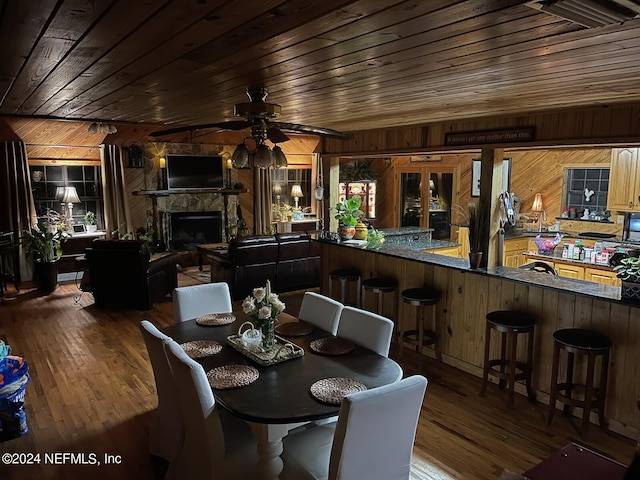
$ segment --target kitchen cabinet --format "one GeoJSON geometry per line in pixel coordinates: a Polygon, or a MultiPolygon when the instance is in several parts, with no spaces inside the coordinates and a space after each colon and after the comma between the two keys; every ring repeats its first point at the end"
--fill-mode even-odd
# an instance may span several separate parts
{"type": "Polygon", "coordinates": [[[612,154],[607,206],[608,210],[629,211],[640,211],[640,177],[638,152],[639,148],[620,148],[612,150],[612,154]]]}
{"type": "Polygon", "coordinates": [[[529,251],[529,239],[525,237],[509,239],[504,240],[503,265],[509,267],[517,268],[526,263],[526,259],[523,254],[527,251],[529,251]]]}
{"type": "Polygon", "coordinates": [[[554,267],[560,276],[577,279],[584,280],[585,277],[584,266],[555,262],[554,267]]]}
{"type": "Polygon", "coordinates": [[[426,250],[426,252],[431,253],[459,258],[459,247],[446,247],[442,248],[434,249],[430,250],[426,250]]]}
{"type": "Polygon", "coordinates": [[[585,271],[584,278],[585,280],[608,285],[617,286],[621,286],[621,281],[616,275],[615,271],[608,271],[589,267],[585,267],[585,271]]]}

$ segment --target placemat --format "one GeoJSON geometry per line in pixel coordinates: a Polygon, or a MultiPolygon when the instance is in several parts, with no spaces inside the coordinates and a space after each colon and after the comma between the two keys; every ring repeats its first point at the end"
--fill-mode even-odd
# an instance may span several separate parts
{"type": "Polygon", "coordinates": [[[314,340],[310,343],[311,350],[316,353],[326,355],[340,355],[347,354],[354,350],[356,345],[355,343],[349,340],[337,337],[330,337],[325,337],[314,340]]]}
{"type": "Polygon", "coordinates": [[[313,397],[323,402],[333,404],[340,404],[344,396],[353,393],[367,390],[367,386],[359,382],[349,378],[339,378],[333,377],[316,381],[310,388],[310,391],[313,397]]]}
{"type": "Polygon", "coordinates": [[[201,358],[217,354],[222,350],[222,346],[219,342],[211,340],[194,340],[196,341],[191,341],[180,344],[180,345],[187,355],[192,358],[201,358]]]}
{"type": "Polygon", "coordinates": [[[276,333],[286,336],[304,336],[309,334],[313,332],[314,328],[311,324],[305,322],[300,321],[296,322],[289,322],[280,324],[275,327],[276,333]]]}
{"type": "Polygon", "coordinates": [[[236,318],[234,314],[230,313],[216,313],[214,314],[207,314],[196,318],[196,323],[203,326],[213,326],[226,325],[234,322],[236,318]]]}
{"type": "Polygon", "coordinates": [[[250,384],[259,378],[259,371],[254,367],[246,365],[227,365],[225,366],[217,367],[207,372],[207,377],[212,388],[223,389],[227,389],[245,386],[250,384]]]}

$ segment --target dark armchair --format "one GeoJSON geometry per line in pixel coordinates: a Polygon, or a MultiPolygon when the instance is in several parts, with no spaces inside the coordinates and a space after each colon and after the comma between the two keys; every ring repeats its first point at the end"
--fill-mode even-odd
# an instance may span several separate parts
{"type": "Polygon", "coordinates": [[[151,256],[145,244],[139,241],[125,240],[94,240],[90,248],[86,249],[85,253],[90,273],[91,283],[91,290],[97,307],[110,306],[139,309],[149,309],[153,303],[159,302],[177,286],[177,265],[180,257],[176,254],[170,254],[151,260],[151,256]]]}

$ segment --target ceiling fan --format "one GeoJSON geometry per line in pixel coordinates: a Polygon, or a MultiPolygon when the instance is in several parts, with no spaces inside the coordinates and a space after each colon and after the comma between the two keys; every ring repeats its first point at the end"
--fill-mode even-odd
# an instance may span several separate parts
{"type": "Polygon", "coordinates": [[[294,132],[325,136],[342,139],[350,138],[347,134],[334,130],[321,127],[276,121],[272,120],[280,115],[282,110],[280,105],[264,101],[268,94],[266,87],[249,87],[246,92],[250,101],[234,105],[234,114],[247,120],[236,120],[167,129],[150,133],[150,137],[157,137],[196,130],[216,129],[221,130],[238,130],[251,129],[251,135],[244,140],[253,139],[256,147],[250,151],[244,141],[238,146],[231,157],[233,165],[237,168],[246,168],[249,164],[249,157],[252,153],[255,166],[266,168],[272,165],[276,167],[287,166],[287,161],[280,147],[276,145],[272,151],[264,142],[268,140],[275,144],[286,142],[290,139],[284,132],[294,132]]]}

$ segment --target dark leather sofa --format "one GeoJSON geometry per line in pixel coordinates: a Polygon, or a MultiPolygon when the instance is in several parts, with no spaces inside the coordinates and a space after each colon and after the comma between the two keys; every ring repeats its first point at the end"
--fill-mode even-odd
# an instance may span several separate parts
{"type": "Polygon", "coordinates": [[[307,232],[294,232],[265,236],[254,236],[231,239],[226,255],[216,254],[210,255],[212,282],[225,281],[230,285],[233,300],[242,300],[256,287],[265,285],[267,279],[271,281],[273,291],[279,293],[316,287],[320,285],[320,245],[312,240],[307,232]]]}
{"type": "Polygon", "coordinates": [[[91,281],[91,291],[95,300],[95,305],[99,307],[110,306],[145,310],[151,308],[152,304],[160,301],[177,287],[177,265],[179,261],[179,254],[168,254],[153,260],[144,242],[131,240],[94,240],[89,248],[85,250],[91,281]]]}

